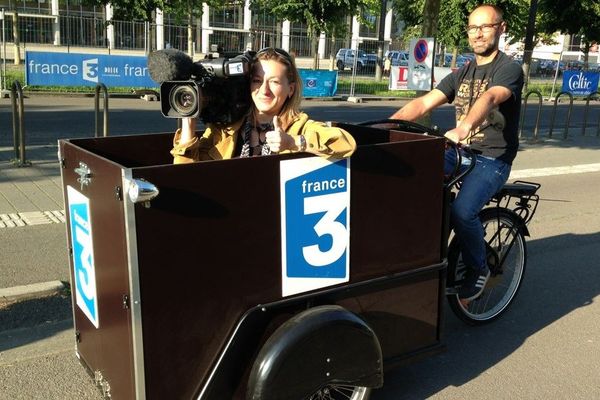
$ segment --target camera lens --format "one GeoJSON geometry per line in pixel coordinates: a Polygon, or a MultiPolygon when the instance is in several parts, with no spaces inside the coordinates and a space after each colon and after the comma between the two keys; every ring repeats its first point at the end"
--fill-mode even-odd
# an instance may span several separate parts
{"type": "Polygon", "coordinates": [[[198,95],[193,85],[180,85],[173,88],[170,93],[169,100],[172,108],[183,117],[191,116],[196,112],[198,104],[198,95]]]}

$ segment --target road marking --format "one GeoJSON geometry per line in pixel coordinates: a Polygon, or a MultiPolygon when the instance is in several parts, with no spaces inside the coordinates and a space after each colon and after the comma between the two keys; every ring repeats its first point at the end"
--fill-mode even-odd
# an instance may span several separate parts
{"type": "Polygon", "coordinates": [[[573,174],[581,173],[598,172],[600,171],[600,163],[593,163],[591,164],[585,164],[568,166],[528,169],[516,170],[511,172],[509,179],[519,179],[537,177],[551,176],[573,174]]]}
{"type": "Polygon", "coordinates": [[[38,225],[56,223],[65,223],[65,214],[64,210],[55,210],[53,211],[38,211],[14,213],[4,214],[0,214],[0,228],[8,228],[38,225]]]}

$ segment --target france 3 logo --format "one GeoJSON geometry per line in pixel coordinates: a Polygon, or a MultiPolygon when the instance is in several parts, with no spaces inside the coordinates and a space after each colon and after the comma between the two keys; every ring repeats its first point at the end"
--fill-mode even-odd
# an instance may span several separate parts
{"type": "Polygon", "coordinates": [[[93,59],[86,59],[82,61],[82,66],[83,76],[82,74],[83,79],[92,82],[98,83],[99,79],[99,66],[98,57],[93,59]]]}
{"type": "Polygon", "coordinates": [[[333,162],[319,157],[297,159],[280,161],[281,218],[282,246],[282,296],[288,296],[349,281],[350,199],[350,159],[344,159],[333,162]]]}
{"type": "Polygon", "coordinates": [[[99,326],[98,305],[92,234],[90,214],[89,199],[69,185],[67,188],[68,206],[70,221],[71,240],[73,249],[72,254],[74,270],[74,274],[76,301],[77,305],[97,329],[99,326]]]}

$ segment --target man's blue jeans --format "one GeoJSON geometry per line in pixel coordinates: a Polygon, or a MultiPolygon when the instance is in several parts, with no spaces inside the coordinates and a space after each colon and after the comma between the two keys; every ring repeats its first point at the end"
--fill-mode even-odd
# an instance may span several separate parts
{"type": "MultiPolygon", "coordinates": [[[[457,195],[451,206],[450,221],[459,241],[463,261],[467,267],[477,270],[483,269],[486,265],[485,257],[486,253],[483,228],[478,215],[480,211],[491,198],[499,190],[509,177],[511,165],[497,159],[478,155],[475,167],[463,180],[457,195]]],[[[445,156],[445,174],[449,174],[453,171],[456,164],[456,155],[454,149],[447,149],[445,156]]],[[[471,161],[463,152],[461,171],[465,169],[470,165],[471,161]]]]}

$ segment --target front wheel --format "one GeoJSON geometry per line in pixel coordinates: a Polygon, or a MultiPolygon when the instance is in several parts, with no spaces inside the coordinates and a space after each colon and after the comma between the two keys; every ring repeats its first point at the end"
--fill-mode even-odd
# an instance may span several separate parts
{"type": "Polygon", "coordinates": [[[371,390],[370,388],[353,386],[340,384],[328,384],[320,389],[307,399],[312,400],[367,400],[370,398],[371,390]]]}
{"type": "Polygon", "coordinates": [[[469,302],[461,302],[453,289],[459,287],[464,276],[466,268],[462,260],[457,238],[453,238],[449,246],[448,255],[448,287],[451,292],[447,296],[452,311],[463,321],[472,325],[479,325],[491,322],[501,316],[512,302],[520,287],[525,272],[527,257],[523,226],[524,222],[516,215],[507,210],[498,210],[494,208],[482,210],[480,217],[484,230],[486,245],[488,266],[491,272],[490,278],[481,296],[469,302]]]}

